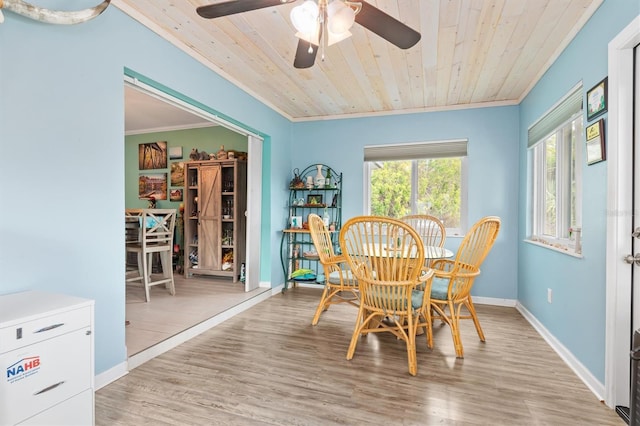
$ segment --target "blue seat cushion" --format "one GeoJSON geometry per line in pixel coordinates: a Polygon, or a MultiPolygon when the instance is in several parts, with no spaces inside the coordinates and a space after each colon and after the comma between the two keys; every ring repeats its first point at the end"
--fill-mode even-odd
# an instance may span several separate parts
{"type": "Polygon", "coordinates": [[[447,300],[448,289],[449,283],[449,279],[445,278],[434,277],[432,281],[431,294],[431,299],[443,300],[447,300]]]}
{"type": "Polygon", "coordinates": [[[422,302],[424,291],[420,290],[413,290],[411,295],[412,307],[415,309],[420,309],[422,305],[422,302]]]}
{"type": "MultiPolygon", "coordinates": [[[[444,278],[433,278],[432,284],[431,297],[432,299],[445,300],[447,299],[447,294],[448,290],[449,280],[444,278]]],[[[420,308],[422,304],[423,292],[422,290],[412,290],[412,307],[416,309],[420,308]]]]}

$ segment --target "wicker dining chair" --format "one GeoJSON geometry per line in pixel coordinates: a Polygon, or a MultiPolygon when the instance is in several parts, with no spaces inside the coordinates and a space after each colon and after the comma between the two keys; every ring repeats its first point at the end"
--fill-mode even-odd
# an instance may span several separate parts
{"type": "MultiPolygon", "coordinates": [[[[463,358],[464,351],[460,336],[459,321],[463,319],[472,319],[480,340],[484,343],[485,339],[471,296],[471,290],[475,279],[480,273],[480,266],[488,254],[496,240],[501,224],[500,218],[495,216],[487,216],[476,222],[464,238],[460,245],[454,260],[446,259],[435,260],[432,265],[434,272],[430,293],[430,307],[425,307],[424,310],[432,310],[432,321],[439,319],[447,323],[450,327],[457,358],[463,358]],[[463,315],[461,311],[463,306],[467,309],[469,315],[463,315]]],[[[433,341],[429,341],[430,347],[433,341]]]]}
{"type": "Polygon", "coordinates": [[[414,215],[408,215],[399,219],[402,221],[409,224],[420,236],[425,246],[430,246],[443,247],[446,239],[446,230],[443,222],[434,216],[425,214],[418,214],[414,215]]]}
{"type": "Polygon", "coordinates": [[[309,228],[312,240],[319,257],[319,261],[324,268],[325,285],[321,298],[312,321],[312,325],[316,325],[323,311],[328,310],[331,304],[346,303],[358,307],[359,303],[359,297],[357,281],[351,272],[345,256],[335,254],[333,247],[332,237],[324,223],[322,218],[316,214],[309,214],[308,219],[309,228]]]}
{"type": "MultiPolygon", "coordinates": [[[[420,236],[425,246],[444,247],[446,239],[446,230],[443,222],[434,216],[426,214],[417,214],[415,215],[408,215],[400,218],[400,220],[410,225],[420,236]]],[[[432,262],[430,259],[425,259],[425,266],[430,267],[432,262]]]]}
{"type": "MultiPolygon", "coordinates": [[[[414,289],[429,286],[433,271],[424,269],[424,247],[419,235],[407,224],[391,218],[376,216],[361,216],[347,220],[340,232],[340,245],[358,282],[360,293],[360,306],[346,359],[352,359],[360,336],[370,333],[389,332],[406,342],[409,372],[412,376],[417,374],[416,337],[421,315],[429,315],[429,292],[421,292],[420,297],[414,297],[414,289]]],[[[430,320],[426,318],[426,323],[430,324],[430,320]]],[[[426,332],[431,333],[430,326],[426,332]]]]}

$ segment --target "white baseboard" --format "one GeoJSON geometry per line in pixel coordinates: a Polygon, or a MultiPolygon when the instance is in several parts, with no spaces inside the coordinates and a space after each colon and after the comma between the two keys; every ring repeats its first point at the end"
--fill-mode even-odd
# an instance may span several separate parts
{"type": "Polygon", "coordinates": [[[172,349],[194,337],[208,330],[276,294],[272,291],[270,292],[266,291],[231,308],[182,332],[155,345],[139,353],[128,358],[128,360],[107,371],[95,376],[95,380],[96,390],[110,383],[127,374],[131,370],[156,357],[172,349]]]}
{"type": "Polygon", "coordinates": [[[590,371],[559,341],[522,305],[518,302],[515,307],[561,358],[585,384],[594,394],[602,402],[605,391],[605,387],[596,377],[592,375],[590,371]]]}
{"type": "Polygon", "coordinates": [[[508,307],[516,307],[517,303],[517,300],[511,299],[506,299],[486,297],[472,296],[473,304],[479,304],[490,305],[508,307]]]}
{"type": "Polygon", "coordinates": [[[118,379],[128,374],[127,363],[123,362],[110,369],[95,376],[94,380],[95,390],[97,390],[118,379]]]}

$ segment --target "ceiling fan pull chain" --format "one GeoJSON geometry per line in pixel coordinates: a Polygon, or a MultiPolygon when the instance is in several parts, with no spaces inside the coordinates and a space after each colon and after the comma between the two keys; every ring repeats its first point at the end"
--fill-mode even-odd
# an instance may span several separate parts
{"type": "Polygon", "coordinates": [[[325,61],[325,52],[327,44],[327,1],[320,1],[320,9],[319,20],[321,35],[320,45],[321,53],[321,61],[325,61]]]}

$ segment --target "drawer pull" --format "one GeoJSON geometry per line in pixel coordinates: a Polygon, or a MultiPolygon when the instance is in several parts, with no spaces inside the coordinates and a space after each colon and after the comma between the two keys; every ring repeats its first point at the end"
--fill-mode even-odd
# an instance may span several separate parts
{"type": "Polygon", "coordinates": [[[63,381],[59,381],[61,382],[56,383],[45,388],[33,394],[36,395],[38,395],[47,392],[56,388],[66,382],[63,381]]]}
{"type": "Polygon", "coordinates": [[[49,331],[56,328],[60,327],[64,325],[64,323],[57,323],[59,324],[55,324],[48,326],[47,326],[35,331],[34,333],[39,333],[49,331]]]}

